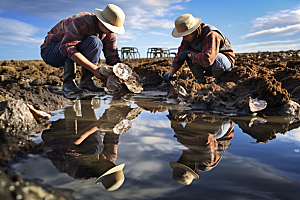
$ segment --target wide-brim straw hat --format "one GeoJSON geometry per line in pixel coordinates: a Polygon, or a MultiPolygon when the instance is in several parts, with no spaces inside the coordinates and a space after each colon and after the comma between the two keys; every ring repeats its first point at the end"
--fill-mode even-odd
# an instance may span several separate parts
{"type": "Polygon", "coordinates": [[[105,8],[104,10],[98,9],[96,8],[94,12],[98,19],[102,22],[105,27],[114,33],[120,34],[124,34],[125,32],[125,30],[123,24],[125,19],[125,15],[121,8],[113,4],[108,4],[105,8]]]}
{"type": "Polygon", "coordinates": [[[112,191],[118,189],[123,183],[125,179],[123,171],[122,171],[125,165],[125,163],[118,165],[110,169],[99,177],[95,182],[97,184],[101,182],[105,188],[109,191],[112,191]]]}
{"type": "Polygon", "coordinates": [[[172,32],[172,36],[175,37],[182,37],[190,34],[191,33],[192,33],[199,27],[201,23],[201,19],[199,18],[195,18],[190,14],[184,14],[180,16],[175,20],[175,27],[172,32]]]}
{"type": "Polygon", "coordinates": [[[170,162],[170,165],[173,170],[172,177],[173,179],[179,183],[186,185],[190,185],[193,180],[194,179],[198,179],[199,177],[200,176],[189,167],[180,163],[176,162],[170,162]]]}

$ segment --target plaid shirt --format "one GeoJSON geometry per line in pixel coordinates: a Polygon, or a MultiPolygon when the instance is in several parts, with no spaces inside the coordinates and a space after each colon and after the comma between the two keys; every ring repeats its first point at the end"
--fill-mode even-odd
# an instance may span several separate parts
{"type": "MultiPolygon", "coordinates": [[[[220,34],[214,31],[212,31],[204,38],[203,43],[203,48],[202,52],[198,53],[191,52],[192,58],[192,64],[195,65],[199,65],[204,67],[208,67],[212,65],[214,62],[219,52],[220,47],[222,47],[224,43],[224,40],[220,34]]],[[[177,72],[181,66],[178,65],[177,57],[178,59],[179,54],[186,50],[193,49],[195,49],[192,47],[197,45],[198,44],[193,44],[197,41],[195,39],[191,42],[187,41],[183,39],[178,49],[178,52],[173,61],[171,67],[174,67],[177,72]]],[[[224,52],[223,54],[228,58],[230,62],[231,62],[233,66],[235,61],[235,56],[234,52],[224,52]]],[[[205,24],[203,22],[200,27],[204,28],[205,24]]]]}
{"type": "Polygon", "coordinates": [[[109,65],[113,65],[119,62],[121,62],[118,54],[117,43],[117,37],[115,33],[107,34],[102,33],[98,26],[98,21],[97,17],[93,14],[88,12],[81,12],[81,13],[74,15],[62,20],[58,23],[48,32],[43,44],[41,46],[41,50],[49,45],[58,42],[62,42],[59,49],[63,56],[71,57],[77,50],[77,44],[81,42],[85,38],[93,35],[99,37],[103,44],[103,49],[104,55],[106,59],[106,63],[109,65]]]}
{"type": "MultiPolygon", "coordinates": [[[[217,140],[216,139],[213,134],[209,133],[211,131],[205,130],[198,129],[200,130],[193,129],[189,129],[183,128],[181,124],[171,122],[171,126],[175,133],[174,137],[178,139],[176,140],[188,148],[187,150],[183,150],[181,157],[179,158],[177,162],[181,163],[188,166],[192,169],[197,173],[199,172],[199,166],[206,166],[208,167],[215,166],[217,162],[221,159],[222,153],[227,149],[230,144],[230,140],[234,137],[234,125],[231,120],[231,125],[226,134],[221,138],[217,140]]],[[[197,123],[196,121],[193,123],[197,123]]],[[[198,126],[194,127],[197,128],[198,126]]]]}

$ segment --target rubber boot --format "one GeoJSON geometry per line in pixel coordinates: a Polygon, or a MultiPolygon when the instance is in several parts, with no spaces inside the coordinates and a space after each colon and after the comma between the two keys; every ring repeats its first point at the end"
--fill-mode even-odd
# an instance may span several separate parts
{"type": "Polygon", "coordinates": [[[203,74],[203,71],[201,67],[199,66],[193,66],[191,67],[190,68],[190,69],[192,72],[196,80],[196,83],[201,84],[206,84],[206,80],[203,74]]]}
{"type": "Polygon", "coordinates": [[[64,68],[63,86],[63,91],[68,92],[76,92],[81,90],[77,87],[76,81],[75,83],[76,69],[76,63],[65,63],[64,68]]]}
{"type": "Polygon", "coordinates": [[[101,92],[105,91],[103,87],[100,87],[96,85],[95,84],[93,80],[93,78],[94,74],[88,70],[86,68],[82,67],[81,76],[81,80],[79,86],[80,89],[86,89],[90,91],[101,92]]]}
{"type": "Polygon", "coordinates": [[[212,69],[213,79],[214,77],[214,82],[217,84],[221,82],[221,77],[223,76],[224,72],[224,70],[216,70],[212,69]]]}

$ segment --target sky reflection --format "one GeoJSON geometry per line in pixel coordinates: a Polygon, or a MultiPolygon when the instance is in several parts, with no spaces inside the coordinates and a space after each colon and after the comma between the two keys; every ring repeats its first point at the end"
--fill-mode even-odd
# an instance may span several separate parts
{"type": "MultiPolygon", "coordinates": [[[[205,113],[172,110],[170,106],[160,101],[160,112],[153,112],[154,106],[150,104],[151,110],[135,101],[129,104],[128,110],[141,106],[142,111],[131,120],[132,126],[128,131],[120,135],[118,146],[116,164],[125,163],[124,171],[125,181],[120,188],[112,192],[106,191],[102,185],[95,184],[93,180],[80,181],[74,179],[58,170],[48,158],[44,158],[36,155],[20,164],[16,164],[14,168],[20,171],[26,179],[41,179],[43,184],[48,184],[54,187],[64,189],[70,189],[74,191],[74,197],[78,199],[124,199],[195,199],[195,197],[203,199],[299,199],[300,193],[300,153],[295,150],[299,148],[299,128],[295,128],[283,134],[277,133],[276,138],[265,143],[255,143],[256,139],[248,133],[244,133],[240,126],[248,123],[250,119],[232,119],[228,117],[212,115],[205,113]],[[210,163],[216,164],[206,172],[198,170],[199,179],[195,179],[188,185],[179,184],[172,177],[173,170],[170,166],[170,162],[185,161],[184,154],[199,152],[193,157],[188,157],[189,162],[201,166],[201,162],[197,160],[192,162],[190,158],[204,159],[205,155],[209,155],[210,163]],[[206,130],[213,128],[207,121],[208,119],[212,124],[219,123],[218,128],[222,125],[223,121],[232,120],[234,124],[234,137],[225,141],[230,141],[230,145],[221,143],[225,149],[220,151],[220,141],[217,150],[209,145],[201,146],[201,138],[206,130]],[[186,136],[192,137],[194,132],[200,136],[194,141],[186,141],[186,136]],[[205,149],[206,154],[202,153],[205,149]],[[179,116],[187,116],[182,118],[179,116]]],[[[94,109],[97,121],[104,113],[108,113],[107,109],[114,106],[113,102],[101,100],[101,107],[94,109]]],[[[266,123],[252,126],[259,126],[261,131],[270,126],[266,123]]],[[[212,145],[217,134],[206,134],[211,137],[212,145]]],[[[215,140],[219,142],[228,132],[219,139],[215,140]]]]}

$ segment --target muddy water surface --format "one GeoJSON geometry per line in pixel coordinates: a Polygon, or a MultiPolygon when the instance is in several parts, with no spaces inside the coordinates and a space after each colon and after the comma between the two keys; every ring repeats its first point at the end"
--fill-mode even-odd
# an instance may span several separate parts
{"type": "Polygon", "coordinates": [[[37,180],[44,185],[49,185],[55,188],[71,191],[74,199],[214,199],[299,199],[300,193],[300,123],[287,118],[270,115],[266,113],[255,116],[223,116],[212,113],[181,108],[158,98],[147,98],[147,95],[141,96],[132,96],[128,95],[121,100],[115,100],[108,96],[77,100],[63,109],[56,112],[51,118],[52,126],[34,139],[38,143],[43,142],[48,152],[43,155],[31,155],[29,159],[13,166],[17,171],[21,172],[24,179],[37,180]],[[119,188],[113,191],[107,191],[101,183],[95,185],[95,181],[102,173],[102,166],[108,163],[118,165],[125,163],[123,170],[125,180],[119,188]],[[170,166],[170,162],[177,162],[192,167],[199,178],[194,180],[188,185],[181,184],[172,178],[173,170],[170,166]],[[78,147],[71,144],[87,131],[91,130],[78,147]]]}

